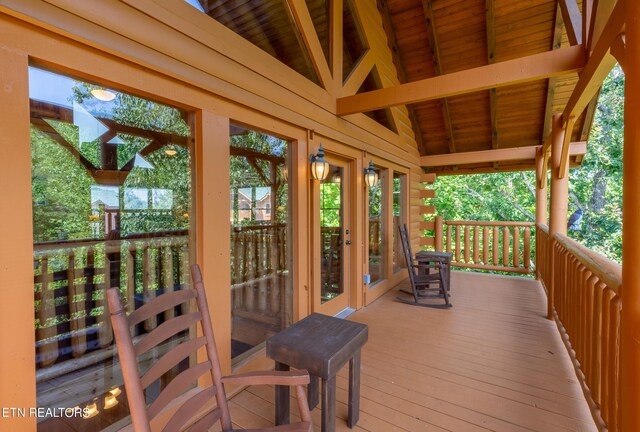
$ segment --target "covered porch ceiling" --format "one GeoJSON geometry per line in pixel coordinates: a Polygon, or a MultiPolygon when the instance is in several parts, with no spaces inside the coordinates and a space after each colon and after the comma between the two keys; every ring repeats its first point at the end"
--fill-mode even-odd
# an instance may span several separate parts
{"type": "MultiPolygon", "coordinates": [[[[570,131],[565,139],[571,166],[578,166],[583,159],[601,84],[588,73],[582,84],[578,82],[592,54],[598,54],[596,43],[604,35],[615,1],[587,2],[584,9],[582,0],[532,0],[515,2],[508,0],[376,0],[379,17],[358,16],[358,0],[344,0],[342,17],[343,34],[342,67],[343,84],[347,84],[361,63],[368,61],[367,20],[381,21],[388,48],[396,71],[386,71],[374,66],[353,94],[337,94],[336,113],[341,116],[364,113],[396,133],[390,107],[406,106],[424,171],[441,175],[534,169],[536,148],[543,145],[546,153],[553,113],[564,113],[563,122],[570,131]],[[396,86],[385,85],[384,73],[395,73],[396,86]]],[[[336,54],[331,38],[332,2],[327,0],[284,1],[230,0],[198,0],[203,11],[320,86],[323,75],[298,23],[297,3],[305,4],[328,65],[336,54]]],[[[598,60],[610,55],[607,49],[598,60]]]]}

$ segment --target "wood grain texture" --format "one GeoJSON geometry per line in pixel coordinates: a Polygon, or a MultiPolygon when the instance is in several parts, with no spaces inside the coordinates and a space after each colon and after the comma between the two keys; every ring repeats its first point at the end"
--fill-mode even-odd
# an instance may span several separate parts
{"type": "MultiPolygon", "coordinates": [[[[362,352],[360,419],[353,431],[462,431],[466,432],[495,431],[596,431],[570,361],[554,323],[545,319],[545,300],[543,291],[537,280],[459,272],[453,271],[451,288],[455,306],[451,311],[411,307],[394,301],[395,289],[368,307],[352,315],[348,319],[369,325],[369,341],[362,352]],[[414,331],[418,325],[420,330],[419,334],[414,331]]],[[[259,425],[263,427],[273,424],[273,388],[260,386],[243,391],[231,400],[231,412],[237,426],[259,425]]],[[[348,396],[348,366],[337,374],[336,430],[347,432],[348,396]]],[[[316,409],[311,413],[315,431],[320,431],[320,410],[316,409]]],[[[296,413],[292,408],[291,419],[296,420],[296,413]]]]}

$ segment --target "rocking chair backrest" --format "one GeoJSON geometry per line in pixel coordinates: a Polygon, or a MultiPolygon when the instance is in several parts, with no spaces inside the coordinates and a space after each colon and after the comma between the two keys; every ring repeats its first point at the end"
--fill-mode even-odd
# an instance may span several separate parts
{"type": "Polygon", "coordinates": [[[182,394],[201,376],[207,373],[211,374],[213,385],[200,391],[184,403],[169,420],[163,430],[167,432],[181,430],[214,396],[217,401],[217,408],[191,425],[191,430],[208,430],[220,419],[223,431],[231,431],[231,422],[228,404],[221,380],[222,376],[210,317],[199,267],[195,265],[190,269],[195,289],[180,290],[161,295],[144,305],[127,316],[120,300],[120,292],[118,288],[110,288],[107,293],[110,312],[130,409],[132,422],[136,432],[150,432],[150,422],[173,400],[182,394]],[[155,348],[167,340],[192,327],[198,323],[201,327],[203,336],[186,340],[171,348],[147,370],[141,374],[138,367],[137,357],[155,348]],[[195,353],[204,346],[207,355],[204,361],[192,365],[187,369],[179,373],[161,392],[151,405],[147,407],[144,390],[185,359],[196,358],[195,353]],[[196,300],[196,310],[166,320],[134,344],[131,334],[131,329],[140,323],[165,311],[173,311],[176,306],[196,300]]]}
{"type": "Polygon", "coordinates": [[[415,284],[415,271],[413,257],[406,224],[398,226],[400,234],[401,241],[406,264],[412,286],[415,284]]]}

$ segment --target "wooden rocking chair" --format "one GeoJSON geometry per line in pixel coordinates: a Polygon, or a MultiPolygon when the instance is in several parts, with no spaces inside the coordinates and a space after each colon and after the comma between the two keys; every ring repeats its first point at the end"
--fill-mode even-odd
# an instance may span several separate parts
{"type": "Polygon", "coordinates": [[[275,385],[295,385],[301,420],[299,423],[250,430],[256,432],[312,432],[311,418],[304,385],[309,383],[310,379],[306,371],[285,371],[255,372],[222,377],[221,370],[201,274],[199,267],[195,265],[190,268],[195,289],[181,290],[163,294],[126,316],[120,300],[120,292],[116,287],[108,290],[108,302],[133,425],[136,432],[151,432],[150,422],[173,400],[182,394],[202,375],[210,373],[214,385],[203,389],[182,404],[164,426],[163,432],[182,431],[207,431],[219,421],[224,432],[233,431],[227,398],[224,387],[225,383],[239,386],[260,384],[275,385]],[[172,348],[152,365],[142,376],[138,368],[137,357],[156,347],[164,341],[199,323],[201,327],[203,336],[187,340],[172,348]],[[195,358],[195,352],[204,346],[207,358],[183,371],[170,381],[151,405],[147,406],[143,390],[186,359],[195,358]],[[134,344],[131,334],[131,328],[149,318],[168,310],[172,311],[181,304],[188,303],[195,298],[196,307],[187,313],[166,320],[134,344]],[[214,397],[218,407],[203,415],[195,417],[214,397]]]}
{"type": "Polygon", "coordinates": [[[446,267],[448,264],[446,258],[437,256],[430,257],[428,263],[414,259],[409,239],[406,224],[403,226],[399,226],[400,237],[408,271],[412,291],[402,290],[399,291],[413,296],[413,301],[402,297],[395,298],[401,302],[418,306],[438,308],[448,308],[452,306],[449,300],[448,284],[448,274],[446,267]],[[431,298],[440,298],[444,298],[445,304],[438,304],[426,303],[420,300],[431,298]],[[438,271],[432,273],[433,268],[438,271]]]}

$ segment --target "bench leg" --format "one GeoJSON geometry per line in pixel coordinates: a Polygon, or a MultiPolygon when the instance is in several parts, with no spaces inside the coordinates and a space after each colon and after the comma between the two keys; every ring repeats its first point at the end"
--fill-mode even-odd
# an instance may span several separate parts
{"type": "Polygon", "coordinates": [[[319,378],[310,374],[310,383],[308,384],[307,391],[308,402],[310,410],[312,410],[318,405],[319,401],[319,378]]]}
{"type": "Polygon", "coordinates": [[[351,429],[356,425],[359,419],[360,386],[361,351],[359,349],[350,360],[349,365],[349,390],[348,413],[348,425],[351,429]]]}
{"type": "MultiPolygon", "coordinates": [[[[285,386],[275,385],[275,424],[277,425],[290,424],[290,391],[289,386],[285,386]]],[[[290,366],[277,362],[275,364],[275,370],[282,371],[288,371],[290,366]]]]}
{"type": "Polygon", "coordinates": [[[322,379],[322,405],[321,428],[322,432],[335,432],[335,419],[336,391],[336,378],[335,375],[326,380],[322,379]]]}

